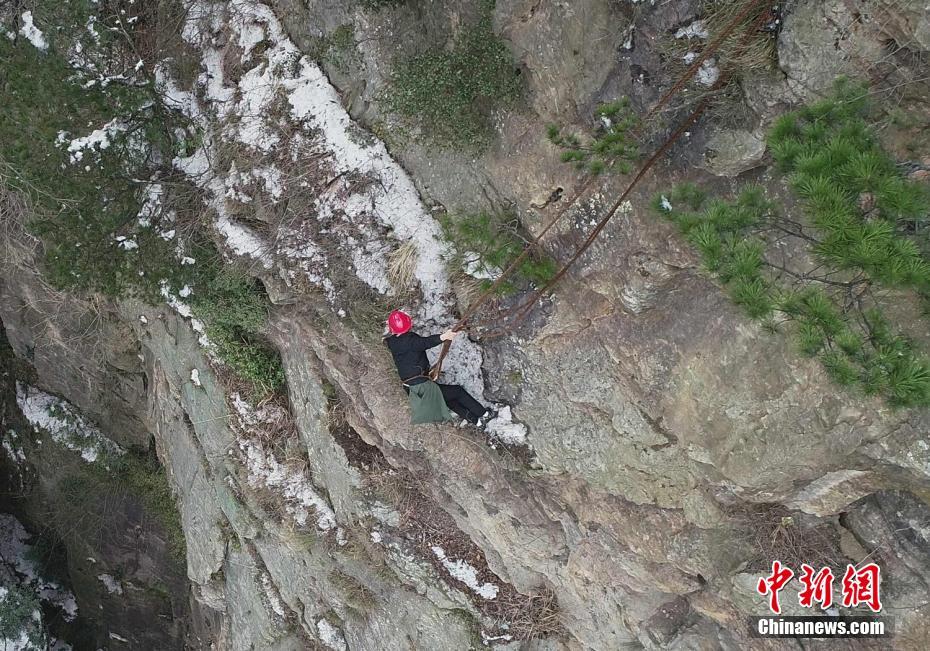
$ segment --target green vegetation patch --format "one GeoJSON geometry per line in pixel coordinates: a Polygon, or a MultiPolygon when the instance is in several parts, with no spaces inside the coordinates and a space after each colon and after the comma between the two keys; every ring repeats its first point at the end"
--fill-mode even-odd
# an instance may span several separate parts
{"type": "Polygon", "coordinates": [[[69,530],[90,537],[106,535],[101,529],[114,520],[111,508],[119,508],[119,501],[113,501],[114,496],[131,496],[141,503],[147,516],[153,519],[164,534],[169,551],[179,563],[183,563],[186,552],[186,543],[179,512],[164,469],[154,455],[139,453],[131,450],[121,454],[103,453],[92,463],[83,464],[79,470],[66,476],[58,486],[63,496],[60,531],[69,530]]]}
{"type": "Polygon", "coordinates": [[[360,56],[356,47],[357,43],[354,26],[350,22],[337,27],[330,33],[315,40],[309,54],[314,60],[329,62],[341,71],[345,72],[355,65],[360,64],[360,56]]]}
{"type": "Polygon", "coordinates": [[[818,358],[836,383],[884,397],[891,406],[930,406],[930,362],[913,341],[896,331],[887,313],[890,295],[879,290],[909,291],[924,299],[930,291],[930,267],[918,243],[926,234],[930,202],[926,189],[903,178],[896,165],[877,143],[865,119],[867,109],[865,88],[840,80],[832,98],[783,116],[772,129],[769,140],[774,156],[802,203],[806,217],[801,221],[784,216],[757,186],[744,189],[734,201],[707,200],[700,188],[686,184],[655,198],[652,208],[677,225],[687,240],[700,252],[705,269],[721,281],[736,304],[772,332],[789,325],[802,354],[818,358]],[[771,236],[791,236],[805,243],[818,264],[813,270],[792,269],[766,257],[767,246],[771,236]]]}
{"type": "Polygon", "coordinates": [[[889,287],[910,287],[930,297],[930,264],[922,254],[915,234],[926,236],[928,223],[928,189],[904,178],[893,159],[881,148],[865,120],[868,109],[866,89],[857,84],[841,80],[833,97],[778,118],[769,135],[769,145],[778,167],[787,174],[792,188],[801,199],[811,222],[823,236],[815,248],[819,257],[841,269],[860,270],[876,282],[889,287]]]}
{"type": "Polygon", "coordinates": [[[510,106],[521,96],[523,87],[519,72],[505,43],[492,31],[493,0],[482,0],[480,16],[476,24],[465,29],[455,40],[450,49],[434,49],[397,63],[384,97],[387,108],[415,127],[438,147],[480,149],[488,144],[492,131],[491,117],[494,110],[510,106]]]}
{"type": "Polygon", "coordinates": [[[34,613],[41,612],[41,607],[37,596],[32,592],[14,585],[3,585],[3,593],[0,597],[0,640],[8,641],[13,645],[24,636],[36,649],[46,648],[45,633],[40,620],[34,619],[34,613]]]}
{"type": "MultiPolygon", "coordinates": [[[[471,275],[482,279],[482,286],[485,290],[493,283],[492,279],[514,262],[523,251],[527,243],[521,232],[518,218],[511,214],[478,213],[470,215],[456,216],[446,215],[440,218],[445,237],[453,246],[450,265],[455,268],[464,268],[471,275]]],[[[537,247],[520,262],[510,280],[504,282],[495,290],[500,294],[508,294],[517,290],[521,284],[528,282],[538,285],[543,284],[552,278],[557,270],[556,262],[537,247]]]]}
{"type": "Polygon", "coordinates": [[[198,292],[191,296],[191,306],[195,314],[206,324],[206,335],[215,347],[215,353],[236,375],[250,383],[258,397],[263,398],[281,389],[285,380],[283,366],[277,350],[269,344],[262,333],[268,316],[268,300],[258,281],[231,270],[219,271],[205,282],[198,292]]]}
{"type": "Polygon", "coordinates": [[[0,41],[0,181],[29,195],[36,213],[30,227],[44,242],[46,276],[57,288],[96,291],[115,296],[141,291],[146,296],[157,296],[157,281],[165,278],[182,280],[190,270],[179,269],[173,243],[165,240],[155,228],[137,228],[136,223],[145,186],[136,179],[150,178],[155,150],[170,145],[174,123],[154,107],[155,92],[151,84],[91,83],[71,66],[65,56],[75,42],[104,55],[117,49],[114,34],[103,21],[95,24],[100,41],[97,45],[86,27],[96,11],[89,2],[60,3],[45,2],[35,8],[36,20],[50,40],[48,52],[43,52],[24,39],[0,41]],[[69,142],[104,129],[110,124],[105,146],[88,147],[79,152],[69,151],[69,142]]]}
{"type": "MultiPolygon", "coordinates": [[[[151,35],[135,32],[137,24],[153,30],[152,20],[171,3],[156,2],[139,22],[111,24],[118,17],[98,15],[96,4],[81,0],[71,3],[42,2],[35,8],[36,22],[49,34],[50,48],[42,52],[24,39],[0,41],[0,181],[29,195],[33,209],[28,226],[43,242],[45,276],[58,288],[78,292],[98,292],[115,297],[137,296],[151,303],[161,303],[163,285],[175,293],[186,285],[193,289],[192,306],[206,324],[217,355],[235,373],[251,383],[262,396],[279,388],[284,381],[280,358],[260,333],[267,315],[267,299],[251,280],[228,274],[207,230],[198,220],[203,208],[197,190],[170,167],[174,155],[191,155],[200,144],[201,135],[192,131],[184,118],[162,106],[152,79],[141,77],[137,83],[90,83],[85,72],[73,68],[65,56],[75,44],[107,60],[139,56],[133,48],[151,35]],[[96,135],[98,146],[69,151],[71,140],[96,135]],[[154,186],[143,180],[157,175],[166,190],[151,203],[154,186]],[[181,265],[179,251],[197,261],[191,265],[181,265]]],[[[350,27],[335,30],[326,51],[343,52],[355,39],[350,27]]]]}
{"type": "Polygon", "coordinates": [[[572,162],[579,168],[596,175],[612,169],[627,175],[631,170],[631,163],[639,159],[639,149],[632,137],[632,132],[639,123],[637,116],[633,113],[626,97],[616,101],[599,105],[595,112],[597,127],[593,136],[586,142],[578,135],[571,133],[567,134],[557,125],[549,125],[547,132],[548,139],[563,150],[561,157],[562,162],[572,162]]]}

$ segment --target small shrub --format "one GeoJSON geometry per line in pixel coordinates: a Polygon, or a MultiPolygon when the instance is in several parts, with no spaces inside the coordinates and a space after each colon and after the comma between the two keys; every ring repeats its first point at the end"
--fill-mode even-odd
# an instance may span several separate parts
{"type": "MultiPolygon", "coordinates": [[[[485,290],[492,284],[495,277],[512,263],[523,252],[526,240],[520,236],[518,219],[514,215],[479,213],[455,217],[446,214],[440,220],[446,239],[452,243],[453,249],[450,264],[463,269],[469,274],[482,280],[482,286],[485,290]]],[[[540,285],[551,279],[558,269],[554,260],[535,248],[518,266],[513,277],[515,281],[505,281],[496,289],[501,295],[515,292],[520,282],[528,282],[540,285]]]]}
{"type": "Polygon", "coordinates": [[[147,511],[159,521],[167,537],[169,548],[178,560],[183,561],[186,553],[186,542],[175,497],[170,488],[165,470],[154,455],[141,455],[131,451],[121,455],[108,455],[98,460],[98,464],[108,467],[122,487],[140,499],[147,511]]]}
{"type": "Polygon", "coordinates": [[[880,146],[864,120],[868,113],[866,87],[841,78],[837,83],[832,97],[778,118],[769,135],[769,145],[779,167],[788,174],[791,186],[802,199],[812,222],[824,235],[814,251],[825,261],[841,269],[861,270],[875,281],[888,287],[910,287],[926,293],[930,287],[930,266],[911,235],[926,228],[930,208],[930,197],[925,187],[903,178],[895,163],[880,146]]]}
{"type": "Polygon", "coordinates": [[[268,309],[267,299],[258,281],[233,271],[224,271],[216,274],[190,298],[195,315],[206,323],[206,334],[214,346],[215,353],[235,374],[251,383],[257,394],[262,397],[272,394],[284,384],[284,373],[279,354],[263,337],[262,332],[267,319],[268,309]]]}
{"type": "Polygon", "coordinates": [[[312,48],[309,53],[312,58],[318,61],[330,63],[337,68],[345,72],[360,61],[360,57],[356,48],[357,44],[354,27],[350,22],[337,27],[330,33],[315,40],[312,48]]]}
{"type": "Polygon", "coordinates": [[[624,98],[617,101],[599,105],[595,112],[599,124],[593,138],[586,144],[577,134],[563,134],[561,129],[556,125],[549,125],[547,132],[548,139],[563,150],[561,157],[562,162],[572,162],[580,169],[586,169],[589,173],[597,175],[609,170],[616,170],[627,175],[631,170],[630,163],[639,157],[639,151],[631,136],[631,132],[638,123],[636,116],[632,113],[628,99],[624,98]]]}
{"type": "Polygon", "coordinates": [[[507,46],[493,31],[491,15],[494,5],[493,0],[482,0],[480,17],[475,25],[464,30],[449,49],[434,49],[397,63],[384,97],[387,108],[420,129],[427,138],[439,147],[481,149],[489,142],[492,130],[491,115],[494,110],[512,105],[522,93],[522,82],[507,46]]]}
{"type": "Polygon", "coordinates": [[[18,646],[16,641],[24,637],[33,645],[28,648],[46,648],[45,632],[41,624],[41,620],[37,621],[33,616],[38,611],[41,615],[41,606],[37,596],[33,593],[15,585],[4,586],[4,594],[0,595],[0,640],[7,641],[15,648],[27,648],[18,646]]]}
{"type": "MultiPolygon", "coordinates": [[[[831,295],[817,285],[818,277],[808,276],[809,284],[797,289],[783,287],[783,280],[766,273],[765,243],[751,235],[758,229],[778,222],[773,208],[756,187],[746,188],[734,202],[713,201],[706,204],[693,188],[677,188],[666,195],[657,196],[651,204],[657,212],[677,225],[688,240],[701,254],[705,268],[716,275],[725,286],[732,300],[772,334],[780,330],[774,314],[779,313],[784,321],[794,323],[793,336],[800,352],[807,357],[818,358],[826,371],[840,386],[860,388],[866,394],[883,396],[891,405],[905,407],[930,404],[930,363],[906,338],[896,335],[880,311],[873,308],[858,316],[842,301],[843,295],[831,295]],[[704,207],[700,213],[678,212],[675,205],[704,207]]],[[[828,268],[822,273],[831,277],[836,271],[828,268]]]]}

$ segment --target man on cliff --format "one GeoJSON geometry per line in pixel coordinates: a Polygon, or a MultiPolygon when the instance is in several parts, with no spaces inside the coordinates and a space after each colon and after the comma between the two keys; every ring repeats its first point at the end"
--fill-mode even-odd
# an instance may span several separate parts
{"type": "Polygon", "coordinates": [[[412,318],[401,310],[395,310],[390,313],[387,322],[389,333],[384,340],[392,355],[399,375],[409,396],[413,423],[433,423],[454,420],[450,410],[463,419],[477,425],[489,412],[461,386],[435,383],[429,376],[431,366],[426,351],[447,341],[452,342],[459,332],[449,330],[441,334],[424,337],[412,332],[412,318]]]}

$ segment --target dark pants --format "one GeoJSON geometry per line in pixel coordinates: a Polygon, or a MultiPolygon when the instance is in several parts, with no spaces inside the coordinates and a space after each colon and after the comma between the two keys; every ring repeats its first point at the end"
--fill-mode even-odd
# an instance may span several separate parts
{"type": "Polygon", "coordinates": [[[438,384],[444,399],[448,407],[460,417],[467,420],[472,423],[477,423],[482,415],[486,412],[486,408],[476,400],[466,391],[460,385],[452,385],[438,384]]]}
{"type": "Polygon", "coordinates": [[[486,410],[482,404],[470,396],[468,392],[457,384],[439,384],[439,390],[442,391],[442,396],[449,408],[461,417],[471,423],[477,423],[479,418],[481,418],[486,410]]]}
{"type": "MultiPolygon", "coordinates": [[[[478,422],[481,416],[485,414],[487,410],[464,389],[458,385],[437,384],[446,404],[450,409],[460,417],[474,424],[478,422]]],[[[410,382],[411,385],[426,381],[423,379],[418,379],[410,382]]],[[[404,389],[409,395],[409,387],[404,384],[404,389]]]]}

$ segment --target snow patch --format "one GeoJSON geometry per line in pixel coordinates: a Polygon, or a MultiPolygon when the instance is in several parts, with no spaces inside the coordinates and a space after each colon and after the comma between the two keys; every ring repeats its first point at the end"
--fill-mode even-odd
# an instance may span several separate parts
{"type": "Polygon", "coordinates": [[[325,619],[320,619],[317,623],[317,630],[322,644],[333,651],[347,651],[348,648],[342,632],[336,627],[331,624],[325,619]]]}
{"type": "Polygon", "coordinates": [[[111,575],[107,574],[99,574],[97,577],[103,584],[109,594],[123,595],[123,590],[122,585],[120,581],[111,575]]]}
{"type": "Polygon", "coordinates": [[[706,87],[712,86],[716,83],[720,76],[720,70],[716,65],[715,58],[709,58],[702,63],[696,74],[696,78],[699,83],[706,87]]]}
{"type": "Polygon", "coordinates": [[[286,611],[277,591],[272,582],[270,576],[264,572],[260,575],[264,592],[269,605],[274,613],[283,619],[286,618],[286,611]]]}
{"type": "Polygon", "coordinates": [[[33,16],[31,11],[25,11],[21,16],[19,33],[38,49],[44,51],[48,51],[48,43],[41,30],[35,26],[33,16]]]}
{"type": "Polygon", "coordinates": [[[35,561],[33,561],[32,547],[29,543],[30,537],[18,519],[11,515],[0,513],[0,559],[19,577],[21,586],[35,592],[38,598],[51,604],[62,610],[64,619],[69,622],[76,618],[78,609],[74,595],[57,584],[43,578],[35,561]]]}
{"type": "Polygon", "coordinates": [[[237,442],[246,466],[249,484],[254,487],[265,487],[282,496],[284,500],[286,509],[298,525],[305,526],[311,514],[315,515],[317,527],[323,531],[332,530],[336,525],[335,513],[324,498],[317,493],[309,477],[302,466],[280,463],[271,451],[267,450],[261,441],[248,436],[250,430],[256,430],[263,423],[274,422],[274,416],[271,412],[273,405],[256,409],[236,393],[231,397],[242,432],[237,442]]]}
{"type": "Polygon", "coordinates": [[[495,418],[488,422],[486,426],[486,431],[494,438],[508,445],[526,445],[527,428],[523,424],[513,422],[512,410],[510,406],[505,406],[499,410],[495,418]]]}
{"type": "Polygon", "coordinates": [[[85,419],[67,402],[57,397],[30,386],[17,382],[17,402],[26,419],[38,430],[43,430],[49,433],[53,440],[71,450],[79,452],[85,462],[95,462],[101,453],[120,455],[124,452],[118,445],[106,437],[93,425],[85,419]]]}
{"type": "Polygon", "coordinates": [[[127,251],[138,249],[138,243],[130,238],[128,238],[125,236],[116,236],[114,240],[118,243],[118,247],[119,247],[127,251]]]}
{"type": "Polygon", "coordinates": [[[18,465],[26,461],[26,456],[22,449],[17,445],[18,435],[14,430],[9,429],[3,437],[2,442],[2,446],[11,461],[18,465]]]}
{"type": "Polygon", "coordinates": [[[697,20],[686,27],[679,29],[675,34],[675,39],[680,39],[685,38],[689,39],[694,38],[705,39],[709,37],[709,32],[704,21],[702,20],[697,20]]]}
{"type": "MultiPolygon", "coordinates": [[[[99,153],[109,148],[115,135],[124,132],[128,129],[128,125],[119,118],[115,118],[102,127],[93,131],[89,135],[72,140],[68,145],[69,159],[72,164],[82,161],[86,153],[99,153]]],[[[61,133],[57,138],[61,139],[61,133]]]]}
{"type": "Polygon", "coordinates": [[[455,560],[448,558],[443,548],[439,546],[431,546],[433,552],[452,577],[463,583],[480,596],[487,600],[496,599],[500,588],[496,585],[491,583],[479,583],[476,569],[463,560],[455,560]]]}
{"type": "Polygon", "coordinates": [[[495,280],[501,275],[502,270],[496,267],[489,266],[483,262],[480,255],[474,252],[468,251],[463,254],[463,265],[462,270],[467,274],[479,280],[495,280]]]}
{"type": "Polygon", "coordinates": [[[227,215],[221,215],[217,220],[216,225],[217,229],[226,239],[227,245],[238,254],[250,257],[261,262],[266,269],[270,269],[272,265],[272,260],[269,254],[269,247],[253,230],[246,226],[232,221],[227,215]]]}

